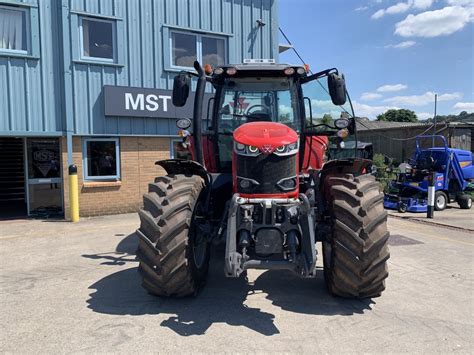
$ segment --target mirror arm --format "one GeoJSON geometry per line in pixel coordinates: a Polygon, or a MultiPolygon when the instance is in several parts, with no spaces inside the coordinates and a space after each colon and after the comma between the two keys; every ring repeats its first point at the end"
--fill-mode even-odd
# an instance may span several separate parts
{"type": "Polygon", "coordinates": [[[304,83],[309,82],[329,74],[329,73],[333,71],[337,74],[339,74],[337,68],[331,68],[323,71],[318,72],[309,76],[308,76],[301,81],[304,83]]]}

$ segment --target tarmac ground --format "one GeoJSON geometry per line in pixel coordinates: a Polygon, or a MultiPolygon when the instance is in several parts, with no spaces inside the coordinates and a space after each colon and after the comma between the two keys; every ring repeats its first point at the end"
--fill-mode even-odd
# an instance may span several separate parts
{"type": "Polygon", "coordinates": [[[409,212],[403,213],[393,210],[388,211],[391,216],[398,218],[420,222],[424,222],[434,224],[438,224],[442,226],[451,227],[462,230],[468,230],[474,232],[474,207],[471,209],[460,209],[457,204],[453,203],[448,205],[446,209],[442,211],[434,211],[434,219],[428,219],[426,213],[411,213],[409,212]]]}
{"type": "MultiPolygon", "coordinates": [[[[134,253],[138,242],[134,232],[139,222],[136,214],[111,216],[83,219],[77,224],[62,221],[30,220],[0,221],[0,352],[31,353],[86,352],[133,352],[216,353],[228,352],[353,353],[397,353],[404,352],[445,353],[450,352],[473,353],[474,309],[473,284],[474,256],[474,233],[461,227],[472,222],[472,210],[455,229],[410,219],[389,217],[391,257],[389,261],[390,274],[382,297],[366,300],[347,300],[330,296],[326,290],[319,259],[319,273],[315,279],[302,279],[289,272],[275,271],[248,271],[248,280],[224,278],[222,248],[214,248],[207,285],[196,298],[174,299],[158,298],[147,294],[141,287],[134,253]]],[[[463,211],[451,209],[445,213],[457,213],[463,211]]],[[[444,218],[440,212],[434,223],[444,218]]]]}

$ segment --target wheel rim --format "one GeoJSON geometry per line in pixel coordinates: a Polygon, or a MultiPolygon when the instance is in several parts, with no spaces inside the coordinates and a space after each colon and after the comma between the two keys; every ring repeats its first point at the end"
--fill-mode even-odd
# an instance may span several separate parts
{"type": "Polygon", "coordinates": [[[440,209],[444,208],[446,205],[446,200],[444,196],[444,194],[443,196],[442,194],[438,196],[436,200],[436,206],[440,209]]]}

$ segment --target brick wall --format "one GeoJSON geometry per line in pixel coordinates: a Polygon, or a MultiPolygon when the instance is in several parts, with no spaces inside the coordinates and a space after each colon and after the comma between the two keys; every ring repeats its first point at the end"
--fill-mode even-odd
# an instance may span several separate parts
{"type": "MultiPolygon", "coordinates": [[[[170,139],[153,137],[120,137],[120,155],[121,179],[117,182],[83,182],[82,149],[82,137],[73,137],[73,162],[77,165],[79,185],[79,200],[80,216],[84,217],[89,216],[134,212],[138,210],[142,203],[142,194],[147,192],[148,184],[157,176],[163,175],[166,171],[155,165],[155,161],[169,158],[170,139]]],[[[64,200],[65,216],[69,220],[69,197],[67,153],[66,139],[62,139],[64,190],[64,200]]]]}

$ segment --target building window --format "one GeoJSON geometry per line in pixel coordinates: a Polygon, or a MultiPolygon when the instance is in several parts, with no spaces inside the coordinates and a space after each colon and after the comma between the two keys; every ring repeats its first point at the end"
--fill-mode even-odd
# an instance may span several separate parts
{"type": "Polygon", "coordinates": [[[28,10],[17,7],[7,6],[0,6],[0,50],[4,51],[27,54],[28,52],[28,43],[29,23],[27,13],[28,10]]]}
{"type": "Polygon", "coordinates": [[[83,154],[84,180],[116,180],[120,179],[120,161],[119,138],[84,138],[83,154]]]}
{"type": "Polygon", "coordinates": [[[82,57],[86,59],[96,59],[113,62],[116,58],[115,51],[115,21],[106,20],[94,18],[81,18],[82,57]]]}
{"type": "Polygon", "coordinates": [[[203,36],[201,37],[202,55],[202,63],[209,64],[214,68],[217,66],[225,64],[225,40],[221,38],[203,36]]]}
{"type": "Polygon", "coordinates": [[[221,37],[199,34],[172,31],[170,36],[171,50],[171,65],[174,67],[193,67],[193,63],[197,60],[204,64],[209,64],[213,67],[226,64],[226,39],[221,37]]]}

